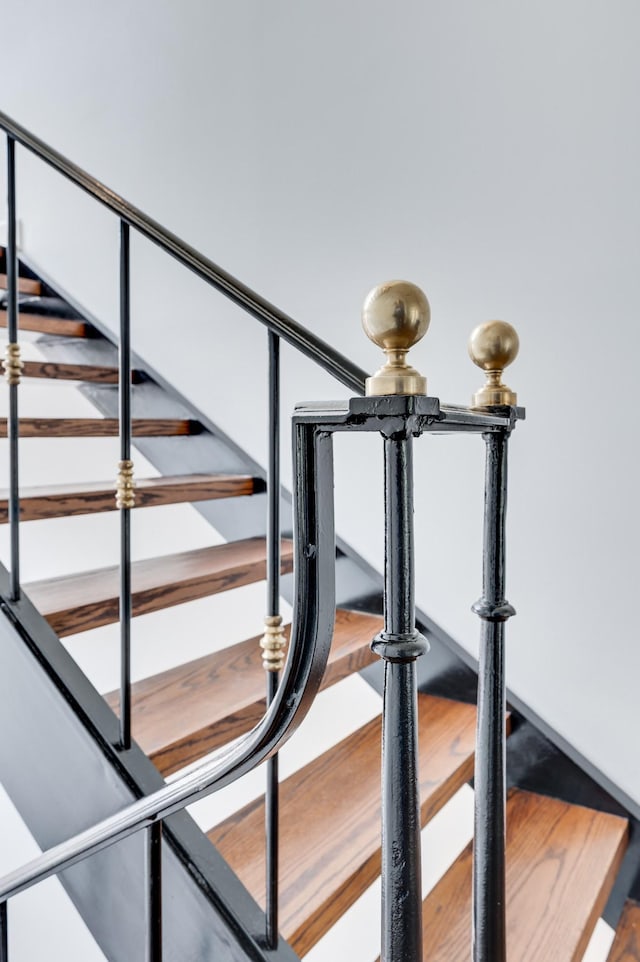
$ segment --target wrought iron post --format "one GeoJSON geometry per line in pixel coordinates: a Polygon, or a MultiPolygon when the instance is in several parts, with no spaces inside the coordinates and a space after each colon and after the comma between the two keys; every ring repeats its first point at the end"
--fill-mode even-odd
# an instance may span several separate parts
{"type": "MultiPolygon", "coordinates": [[[[419,962],[423,958],[419,779],[418,760],[416,659],[428,649],[426,640],[415,628],[412,427],[408,418],[401,419],[385,437],[385,557],[384,630],[372,641],[372,649],[385,660],[383,708],[382,761],[382,962],[419,962]]],[[[426,379],[406,364],[406,352],[426,333],[431,314],[427,299],[415,285],[396,281],[373,289],[364,304],[363,325],[368,336],[387,353],[387,362],[366,384],[367,396],[426,395],[426,379]]]]}
{"type": "Polygon", "coordinates": [[[18,389],[23,364],[20,358],[20,348],[18,342],[18,281],[15,140],[7,134],[7,209],[8,213],[6,263],[7,285],[7,317],[8,339],[4,364],[5,377],[9,387],[9,407],[8,428],[9,450],[9,512],[11,569],[10,574],[10,595],[12,601],[19,601],[21,592],[20,581],[20,546],[19,535],[20,513],[19,486],[19,430],[18,389]]]}
{"type": "Polygon", "coordinates": [[[134,466],[131,457],[131,342],[130,319],[130,245],[129,226],[123,219],[120,224],[120,324],[119,369],[120,458],[116,488],[116,503],[120,516],[120,539],[121,547],[119,604],[120,624],[120,745],[125,751],[131,747],[131,629],[132,607],[131,564],[131,510],[135,505],[135,487],[133,479],[134,466]]]}
{"type": "MultiPolygon", "coordinates": [[[[516,611],[505,599],[505,528],[507,497],[507,452],[510,427],[483,434],[486,445],[483,557],[483,595],[472,609],[482,620],[479,663],[477,733],[474,794],[475,805],[473,881],[473,962],[506,962],[506,868],[505,863],[506,833],[506,698],[504,632],[505,623],[516,611]]],[[[514,329],[504,322],[490,322],[473,331],[469,349],[472,359],[487,372],[487,383],[474,395],[474,406],[481,408],[516,406],[516,396],[502,381],[502,370],[517,356],[518,338],[514,329]]]]}

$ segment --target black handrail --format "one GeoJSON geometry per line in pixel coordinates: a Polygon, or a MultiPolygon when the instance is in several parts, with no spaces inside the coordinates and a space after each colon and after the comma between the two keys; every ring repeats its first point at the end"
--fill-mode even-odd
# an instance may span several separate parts
{"type": "Polygon", "coordinates": [[[281,683],[271,704],[262,719],[249,733],[217,751],[211,759],[154,792],[132,803],[120,811],[46,851],[26,864],[0,878],[0,938],[7,900],[43,880],[143,829],[151,830],[157,823],[242,776],[273,755],[304,719],[320,687],[328,659],[333,635],[335,610],[335,543],[333,501],[333,466],[330,435],[316,429],[314,424],[302,423],[296,429],[296,480],[294,500],[295,554],[295,596],[290,651],[281,683]],[[312,543],[314,552],[306,550],[312,543]]]}
{"type": "Polygon", "coordinates": [[[347,387],[359,394],[363,394],[367,373],[324,341],[313,334],[284,312],[242,283],[211,260],[40,139],[0,111],[0,127],[17,142],[35,154],[165,251],[271,330],[317,363],[347,387]]]}

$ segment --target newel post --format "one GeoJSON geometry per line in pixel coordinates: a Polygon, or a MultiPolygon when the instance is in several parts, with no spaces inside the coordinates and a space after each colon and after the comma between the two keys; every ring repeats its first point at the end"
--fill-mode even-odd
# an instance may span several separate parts
{"type": "MultiPolygon", "coordinates": [[[[411,417],[404,416],[384,427],[385,495],[385,559],[384,630],[372,641],[372,650],[385,659],[382,748],[382,962],[422,962],[422,916],[416,660],[429,649],[425,638],[416,630],[414,590],[413,424],[411,417]]],[[[426,395],[426,379],[406,364],[406,352],[426,333],[430,318],[429,303],[420,289],[406,282],[394,281],[374,289],[365,302],[362,321],[367,335],[386,352],[387,362],[366,384],[367,397],[395,395],[426,395]]]]}

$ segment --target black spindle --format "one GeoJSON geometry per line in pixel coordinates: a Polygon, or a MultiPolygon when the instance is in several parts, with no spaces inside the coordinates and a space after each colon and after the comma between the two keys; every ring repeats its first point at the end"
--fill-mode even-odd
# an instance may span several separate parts
{"type": "Polygon", "coordinates": [[[384,630],[373,640],[372,647],[385,661],[382,750],[382,962],[422,962],[421,858],[418,765],[416,659],[427,650],[427,642],[415,629],[412,438],[409,434],[403,438],[385,438],[385,607],[384,630]]]}
{"type": "Polygon", "coordinates": [[[1,902],[0,903],[0,962],[8,962],[9,958],[8,949],[8,905],[6,900],[1,902]]]}
{"type": "Polygon", "coordinates": [[[18,341],[18,274],[16,196],[15,143],[13,137],[7,135],[7,205],[8,213],[6,263],[7,285],[7,316],[8,342],[5,371],[9,387],[9,406],[8,429],[9,451],[9,512],[11,565],[10,580],[10,590],[11,600],[16,601],[20,599],[20,549],[19,534],[20,512],[19,489],[19,462],[18,457],[19,437],[18,392],[20,365],[18,341]]]}
{"type": "Polygon", "coordinates": [[[162,821],[156,821],[146,830],[147,905],[146,903],[147,920],[146,962],[162,962],[163,954],[162,931],[162,847],[163,825],[162,821]]]}
{"type": "Polygon", "coordinates": [[[126,490],[122,480],[131,480],[132,473],[131,450],[131,358],[130,327],[130,246],[129,225],[121,220],[120,227],[120,334],[119,357],[119,406],[120,440],[119,490],[121,559],[120,566],[120,655],[121,659],[120,706],[120,740],[123,750],[131,747],[131,624],[132,610],[131,587],[131,489],[126,490]]]}
{"type": "MultiPolygon", "coordinates": [[[[280,610],[281,533],[280,526],[280,339],[270,330],[268,336],[268,444],[267,501],[267,622],[279,628],[280,610]]],[[[268,948],[276,948],[278,940],[279,811],[279,761],[276,753],[267,763],[266,770],[265,814],[266,924],[266,940],[268,948]]],[[[265,662],[267,669],[267,705],[271,704],[278,688],[279,672],[265,662]]]]}
{"type": "Polygon", "coordinates": [[[506,697],[504,659],[504,624],[515,611],[505,600],[505,528],[507,493],[507,459],[508,431],[485,434],[486,451],[483,568],[483,596],[472,608],[482,620],[478,685],[477,741],[475,769],[475,811],[473,889],[473,962],[506,962],[505,848],[506,808],[506,734],[505,725],[506,697]]]}

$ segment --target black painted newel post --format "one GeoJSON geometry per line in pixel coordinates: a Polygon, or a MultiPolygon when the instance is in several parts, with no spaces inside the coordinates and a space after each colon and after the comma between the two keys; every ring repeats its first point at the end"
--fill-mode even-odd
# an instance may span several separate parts
{"type": "MultiPolygon", "coordinates": [[[[372,649],[385,660],[382,745],[382,962],[419,962],[422,958],[422,913],[416,659],[428,649],[427,641],[415,628],[413,489],[413,434],[421,433],[410,414],[384,428],[385,488],[385,559],[384,630],[372,641],[372,649]]],[[[363,325],[368,336],[387,353],[386,363],[366,384],[367,397],[426,395],[426,379],[405,363],[408,350],[426,334],[430,320],[430,305],[421,290],[410,283],[397,281],[375,288],[364,303],[363,325]]]]}
{"type": "Polygon", "coordinates": [[[514,328],[503,322],[490,322],[474,330],[469,347],[473,361],[485,370],[488,383],[475,395],[472,408],[440,407],[438,399],[426,397],[426,379],[406,363],[406,353],[426,333],[430,318],[429,302],[418,287],[403,281],[392,281],[373,290],[365,302],[363,316],[364,331],[388,354],[386,363],[366,384],[367,399],[354,399],[341,429],[378,430],[385,439],[385,552],[384,630],[373,640],[372,649],[385,660],[382,747],[382,962],[421,962],[429,957],[429,946],[423,946],[422,929],[418,731],[416,661],[429,647],[415,627],[412,439],[426,430],[482,434],[487,446],[483,570],[483,597],[473,608],[482,620],[478,699],[478,726],[475,783],[475,824],[473,890],[473,962],[506,962],[505,833],[506,736],[505,727],[504,622],[515,612],[504,598],[507,443],[516,420],[525,414],[516,406],[516,396],[501,382],[502,371],[517,355],[518,339],[514,328]]]}
{"type": "Polygon", "coordinates": [[[382,958],[385,962],[422,959],[422,928],[419,788],[418,763],[416,659],[428,649],[426,639],[415,629],[414,606],[414,575],[412,437],[385,438],[385,628],[372,642],[372,649],[385,660],[382,749],[382,911],[383,915],[382,958]]]}
{"type": "MultiPolygon", "coordinates": [[[[477,744],[476,748],[473,889],[473,962],[506,962],[506,879],[505,875],[506,821],[506,699],[504,633],[505,623],[516,611],[505,599],[505,530],[507,495],[507,452],[510,426],[483,435],[486,445],[483,556],[483,595],[472,609],[482,620],[478,682],[477,744]]],[[[487,372],[488,383],[474,396],[474,407],[516,406],[516,395],[501,382],[502,371],[518,354],[518,338],[514,329],[504,322],[490,322],[473,331],[469,348],[472,359],[487,372]]]]}

